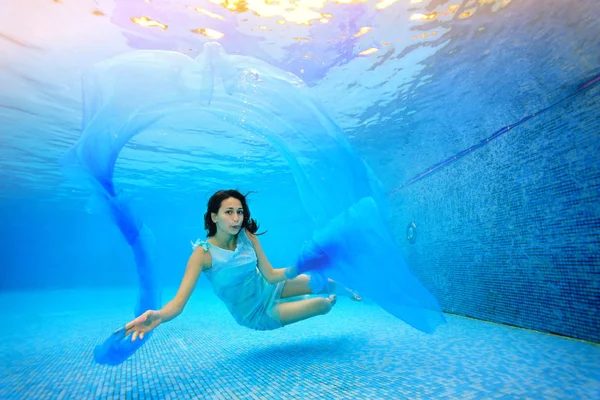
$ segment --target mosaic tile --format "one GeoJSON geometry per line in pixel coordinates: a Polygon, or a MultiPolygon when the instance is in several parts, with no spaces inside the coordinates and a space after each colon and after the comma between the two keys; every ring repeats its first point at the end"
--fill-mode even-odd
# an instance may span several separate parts
{"type": "MultiPolygon", "coordinates": [[[[253,331],[237,326],[210,291],[202,291],[193,297],[181,316],[157,329],[151,340],[123,364],[111,368],[93,363],[92,350],[115,327],[131,316],[122,309],[104,308],[99,298],[123,295],[118,291],[98,293],[69,291],[73,303],[88,309],[86,313],[65,313],[62,317],[50,312],[55,292],[35,294],[46,304],[42,308],[19,299],[19,294],[11,293],[15,306],[10,312],[3,310],[0,332],[0,357],[5,374],[0,375],[0,399],[46,398],[119,399],[123,398],[154,399],[441,399],[519,398],[570,399],[593,398],[600,392],[600,346],[586,342],[447,314],[448,323],[431,335],[416,331],[374,305],[339,300],[332,313],[266,333],[253,331]],[[205,317],[206,308],[212,309],[210,318],[205,317]],[[18,326],[18,332],[8,328],[18,326]]],[[[6,302],[7,296],[0,294],[0,301],[6,302]]]]}
{"type": "MultiPolygon", "coordinates": [[[[395,229],[394,235],[415,275],[436,295],[446,312],[600,343],[600,210],[598,206],[600,199],[600,87],[596,87],[534,118],[458,161],[390,196],[390,202],[395,229]],[[412,244],[407,239],[406,228],[411,221],[417,225],[417,240],[412,244]]],[[[455,133],[462,136],[475,134],[471,128],[455,133]]],[[[389,168],[401,168],[390,163],[389,168]]]]}

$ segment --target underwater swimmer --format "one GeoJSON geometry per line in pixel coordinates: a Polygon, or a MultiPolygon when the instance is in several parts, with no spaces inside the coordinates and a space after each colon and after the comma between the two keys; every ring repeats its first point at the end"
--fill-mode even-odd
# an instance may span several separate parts
{"type": "Polygon", "coordinates": [[[238,324],[256,330],[272,330],[310,318],[329,313],[336,302],[336,295],[346,296],[356,301],[362,300],[359,296],[331,278],[316,286],[307,274],[298,274],[297,266],[276,269],[271,266],[256,235],[259,226],[251,216],[245,196],[235,190],[223,190],[217,192],[209,199],[204,219],[205,228],[208,232],[206,241],[199,240],[193,244],[194,250],[189,258],[183,278],[175,297],[159,310],[148,310],[114,333],[125,337],[131,335],[131,340],[144,339],[144,335],[163,323],[174,319],[182,312],[194,289],[201,272],[206,274],[217,296],[223,301],[238,324]],[[323,294],[323,296],[295,300],[291,298],[313,294],[323,294]]]}

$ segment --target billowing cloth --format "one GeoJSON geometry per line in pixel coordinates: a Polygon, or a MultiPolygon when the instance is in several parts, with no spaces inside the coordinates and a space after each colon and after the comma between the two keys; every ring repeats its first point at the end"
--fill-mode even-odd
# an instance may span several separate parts
{"type": "Polygon", "coordinates": [[[282,327],[279,317],[279,301],[284,285],[283,281],[276,284],[271,284],[267,282],[257,267],[257,257],[253,247],[246,234],[244,229],[238,235],[236,250],[232,251],[214,246],[205,241],[198,240],[193,244],[194,248],[201,246],[210,252],[212,260],[212,267],[204,272],[211,284],[214,292],[225,304],[238,324],[256,330],[270,330],[282,327]]]}
{"type": "MultiPolygon", "coordinates": [[[[133,219],[131,214],[117,212],[117,207],[113,215],[117,226],[126,225],[133,229],[129,231],[120,228],[122,232],[132,249],[137,267],[139,283],[139,290],[138,301],[135,307],[134,315],[138,316],[147,310],[160,308],[160,295],[155,278],[154,255],[154,237],[149,228],[143,225],[136,231],[130,223],[133,219]],[[133,235],[128,237],[125,233],[130,233],[133,235]]],[[[94,352],[94,359],[98,364],[118,365],[128,358],[152,336],[153,331],[148,332],[143,339],[132,342],[126,339],[124,329],[119,329],[107,338],[103,344],[95,347],[94,352]]]]}
{"type": "MultiPolygon", "coordinates": [[[[105,212],[119,229],[127,243],[131,247],[136,265],[139,285],[138,294],[138,300],[134,308],[134,315],[138,316],[147,310],[161,308],[160,290],[157,284],[154,251],[155,239],[152,232],[133,211],[129,198],[121,192],[117,193],[112,184],[112,168],[116,159],[114,155],[114,149],[107,148],[96,141],[102,138],[89,134],[81,138],[77,146],[72,149],[63,160],[65,173],[92,189],[92,196],[90,203],[94,207],[88,211],[105,212]],[[112,166],[107,170],[101,169],[107,165],[112,166]],[[112,165],[106,161],[113,157],[112,165]]],[[[154,332],[147,333],[143,340],[130,341],[125,338],[125,331],[121,329],[111,334],[103,343],[94,348],[94,358],[97,363],[109,365],[118,365],[127,359],[140,347],[148,341],[154,332]]]]}
{"type": "Polygon", "coordinates": [[[375,201],[371,198],[364,198],[333,219],[324,227],[314,233],[312,239],[305,243],[297,263],[299,273],[312,272],[315,277],[310,278],[322,282],[324,276],[338,280],[359,293],[362,297],[372,299],[384,309],[419,330],[430,333],[439,325],[445,323],[445,319],[435,298],[411,273],[405,260],[397,250],[378,211],[375,201]]]}
{"type": "MultiPolygon", "coordinates": [[[[381,218],[374,218],[363,227],[357,226],[361,245],[351,246],[341,239],[352,241],[351,226],[343,221],[365,199],[371,203],[364,211],[366,220],[375,209],[385,216],[385,200],[378,181],[367,166],[352,149],[338,126],[327,116],[304,83],[296,76],[251,57],[227,55],[218,43],[206,43],[203,52],[195,58],[174,51],[144,50],[123,54],[95,65],[83,78],[83,134],[64,159],[65,173],[87,184],[106,212],[119,228],[135,254],[140,287],[140,299],[133,311],[136,317],[146,309],[160,308],[159,288],[155,281],[154,261],[151,252],[152,232],[134,212],[125,195],[114,188],[113,177],[114,164],[122,148],[130,139],[166,116],[179,115],[178,121],[185,125],[185,113],[194,115],[194,127],[203,138],[197,142],[210,145],[212,136],[221,135],[233,126],[250,134],[264,137],[287,161],[296,182],[300,197],[311,220],[297,229],[310,237],[312,230],[323,233],[328,240],[340,236],[339,240],[314,241],[325,249],[330,260],[326,263],[312,263],[317,272],[312,278],[330,273],[350,288],[360,279],[361,283],[355,290],[364,289],[380,306],[428,333],[444,319],[430,293],[413,277],[392,240],[381,218]],[[397,281],[383,286],[377,297],[374,288],[381,283],[382,277],[397,281]],[[380,237],[378,241],[369,240],[374,231],[380,237]],[[398,312],[402,307],[410,307],[412,313],[398,312]],[[361,262],[351,262],[354,253],[361,262]],[[196,124],[200,116],[203,126],[196,124]],[[424,319],[429,322],[422,324],[417,322],[424,319]],[[410,287],[406,295],[400,293],[410,287]]],[[[96,362],[116,364],[123,361],[139,347],[138,341],[131,343],[111,336],[104,345],[97,348],[96,362]]]]}

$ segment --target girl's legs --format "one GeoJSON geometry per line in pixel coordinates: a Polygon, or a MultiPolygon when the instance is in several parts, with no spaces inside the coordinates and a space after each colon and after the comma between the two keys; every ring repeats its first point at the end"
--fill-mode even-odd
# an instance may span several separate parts
{"type": "MultiPolygon", "coordinates": [[[[279,303],[279,314],[282,325],[287,325],[307,319],[315,316],[327,314],[336,303],[336,294],[338,294],[349,297],[354,300],[361,301],[360,297],[347,288],[335,281],[328,279],[330,291],[330,296],[326,298],[322,297],[279,303]]],[[[312,290],[307,286],[310,279],[308,275],[302,274],[294,279],[285,281],[284,287],[281,294],[281,299],[286,298],[305,295],[312,294],[312,290]]]]}
{"type": "MultiPolygon", "coordinates": [[[[291,280],[286,280],[282,291],[281,298],[285,298],[313,294],[311,290],[308,286],[309,276],[301,273],[299,276],[291,280]]],[[[360,301],[362,299],[349,289],[337,282],[331,279],[328,279],[330,291],[330,294],[335,294],[348,297],[354,300],[360,301]]]]}
{"type": "Polygon", "coordinates": [[[280,320],[283,326],[304,320],[315,316],[327,314],[335,304],[336,300],[336,295],[331,295],[327,298],[323,298],[321,297],[289,302],[281,303],[279,305],[279,314],[280,320]]]}

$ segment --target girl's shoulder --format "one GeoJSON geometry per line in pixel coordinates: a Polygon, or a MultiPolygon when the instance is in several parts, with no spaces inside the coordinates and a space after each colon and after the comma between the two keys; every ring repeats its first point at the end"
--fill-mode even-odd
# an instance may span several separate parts
{"type": "Polygon", "coordinates": [[[202,240],[197,238],[196,242],[191,242],[192,246],[194,252],[199,252],[202,257],[202,270],[209,270],[212,266],[212,258],[209,249],[213,246],[207,241],[202,240]]]}
{"type": "Polygon", "coordinates": [[[201,247],[205,252],[209,252],[208,251],[212,245],[207,241],[199,239],[198,238],[195,242],[191,242],[191,243],[193,250],[194,250],[199,247],[201,247]]]}

